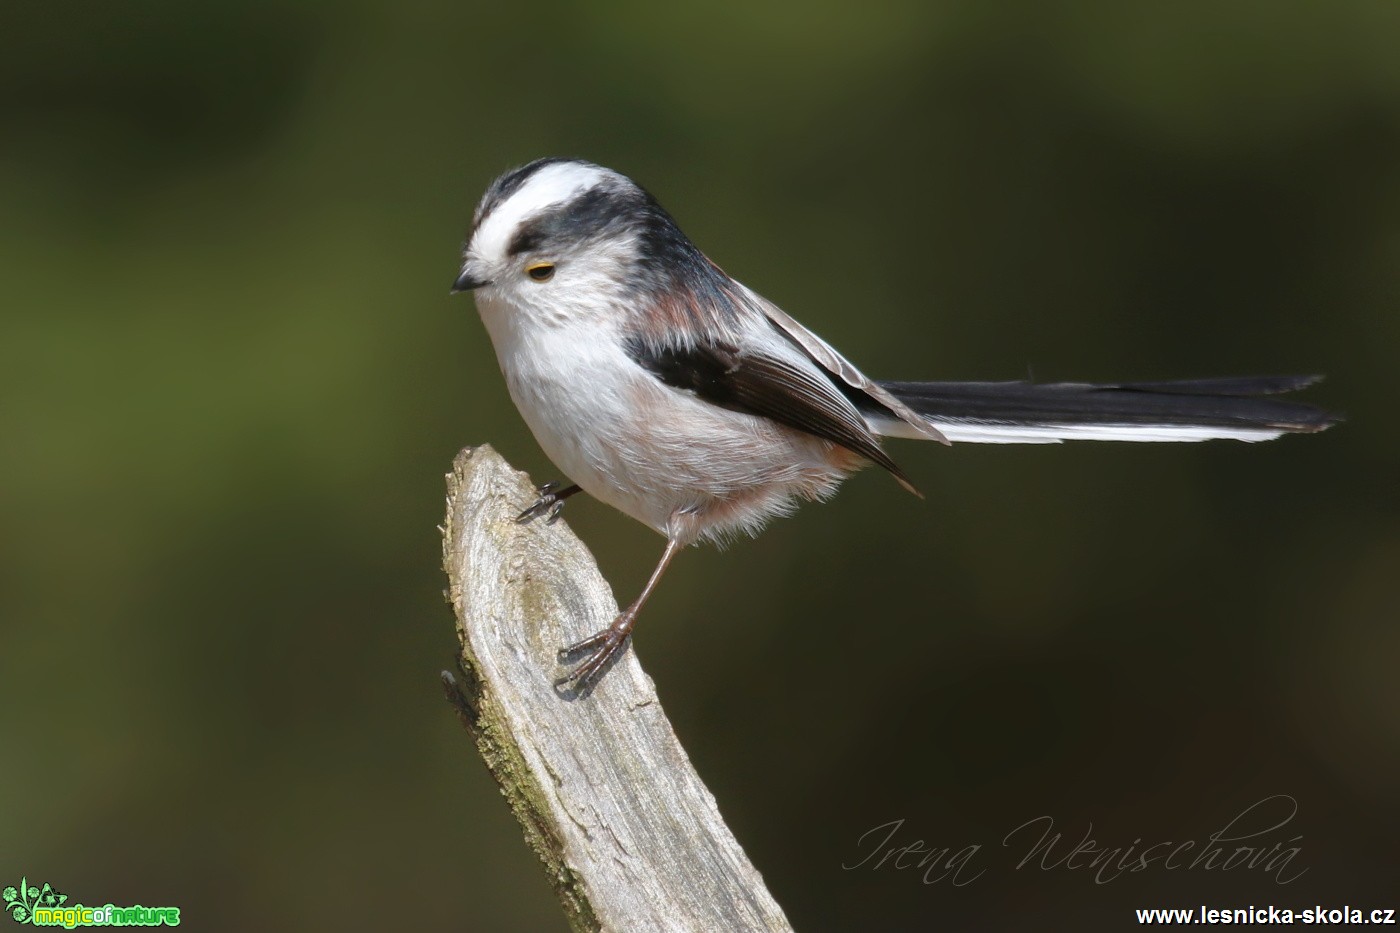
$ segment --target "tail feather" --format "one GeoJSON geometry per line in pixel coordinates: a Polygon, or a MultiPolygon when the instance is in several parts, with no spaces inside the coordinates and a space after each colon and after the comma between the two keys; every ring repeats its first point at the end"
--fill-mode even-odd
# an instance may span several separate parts
{"type": "MultiPolygon", "coordinates": [[[[1252,441],[1272,439],[1284,433],[1312,433],[1326,429],[1341,418],[1311,405],[1273,397],[1314,385],[1321,376],[1274,376],[1109,384],[1002,382],[884,382],[879,385],[933,424],[953,442],[1002,443],[1051,443],[1072,439],[1139,441],[1198,441],[1221,437],[1252,441]]],[[[875,431],[892,436],[919,436],[890,418],[869,412],[875,431]]]]}

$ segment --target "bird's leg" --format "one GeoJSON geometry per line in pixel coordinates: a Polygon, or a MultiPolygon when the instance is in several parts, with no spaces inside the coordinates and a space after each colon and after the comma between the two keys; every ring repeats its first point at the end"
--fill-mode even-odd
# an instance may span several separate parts
{"type": "Polygon", "coordinates": [[[582,491],[578,485],[563,487],[560,481],[552,481],[537,487],[539,496],[533,504],[519,514],[515,520],[517,524],[525,524],[543,515],[547,515],[546,523],[551,525],[557,521],[568,498],[582,491]]]}
{"type": "Polygon", "coordinates": [[[577,643],[563,649],[558,653],[561,664],[584,652],[588,655],[579,666],[555,683],[555,687],[568,686],[577,690],[587,689],[626,646],[638,614],[681,545],[675,538],[669,540],[661,558],[640,595],[614,619],[607,628],[577,643]]]}

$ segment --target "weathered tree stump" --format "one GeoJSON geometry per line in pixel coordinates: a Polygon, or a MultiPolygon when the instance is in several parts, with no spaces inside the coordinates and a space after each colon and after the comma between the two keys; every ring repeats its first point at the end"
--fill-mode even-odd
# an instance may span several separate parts
{"type": "Polygon", "coordinates": [[[444,562],[462,644],[462,683],[444,673],[447,692],[548,874],[574,929],[618,931],[787,931],[792,928],[721,817],[714,799],[696,774],[664,714],[653,686],[630,649],[586,696],[562,695],[553,685],[562,672],[557,650],[607,626],[619,610],[590,553],[564,523],[518,525],[514,519],[537,496],[528,476],[510,467],[489,445],[460,452],[449,475],[444,562]]]}

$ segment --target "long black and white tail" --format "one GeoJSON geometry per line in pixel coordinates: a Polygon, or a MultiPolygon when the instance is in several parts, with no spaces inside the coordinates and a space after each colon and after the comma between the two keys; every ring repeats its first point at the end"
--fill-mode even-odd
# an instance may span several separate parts
{"type": "MultiPolygon", "coordinates": [[[[1076,439],[1151,442],[1189,442],[1223,438],[1254,442],[1271,439],[1286,433],[1311,433],[1324,430],[1341,419],[1315,406],[1272,397],[1302,389],[1320,380],[1318,376],[1276,376],[1111,384],[1000,382],[883,382],[879,385],[936,426],[953,443],[1053,443],[1076,439]]],[[[921,437],[913,428],[897,419],[871,416],[873,429],[888,436],[921,437]]]]}

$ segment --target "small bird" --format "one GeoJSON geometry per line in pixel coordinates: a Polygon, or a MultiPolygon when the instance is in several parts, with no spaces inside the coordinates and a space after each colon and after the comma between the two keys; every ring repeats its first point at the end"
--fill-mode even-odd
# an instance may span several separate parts
{"type": "Polygon", "coordinates": [[[490,184],[475,211],[453,292],[472,291],[512,398],[543,450],[573,484],[547,483],[517,521],[555,520],[567,499],[581,490],[656,530],[667,540],[662,556],[641,593],[606,629],[560,652],[560,662],[582,659],[556,686],[589,690],[628,642],[639,612],[676,554],[685,545],[759,531],[769,519],[790,513],[801,500],[825,500],[854,471],[877,464],[917,496],[913,483],[881,446],[882,435],[956,443],[1052,443],[1075,439],[1133,441],[1263,440],[1326,429],[1338,419],[1313,406],[1271,397],[1310,386],[1319,376],[1281,376],[1106,384],[1003,382],[882,382],[869,378],[826,342],[706,258],[648,191],[617,172],[580,159],[543,158],[507,172],[490,184]]]}

